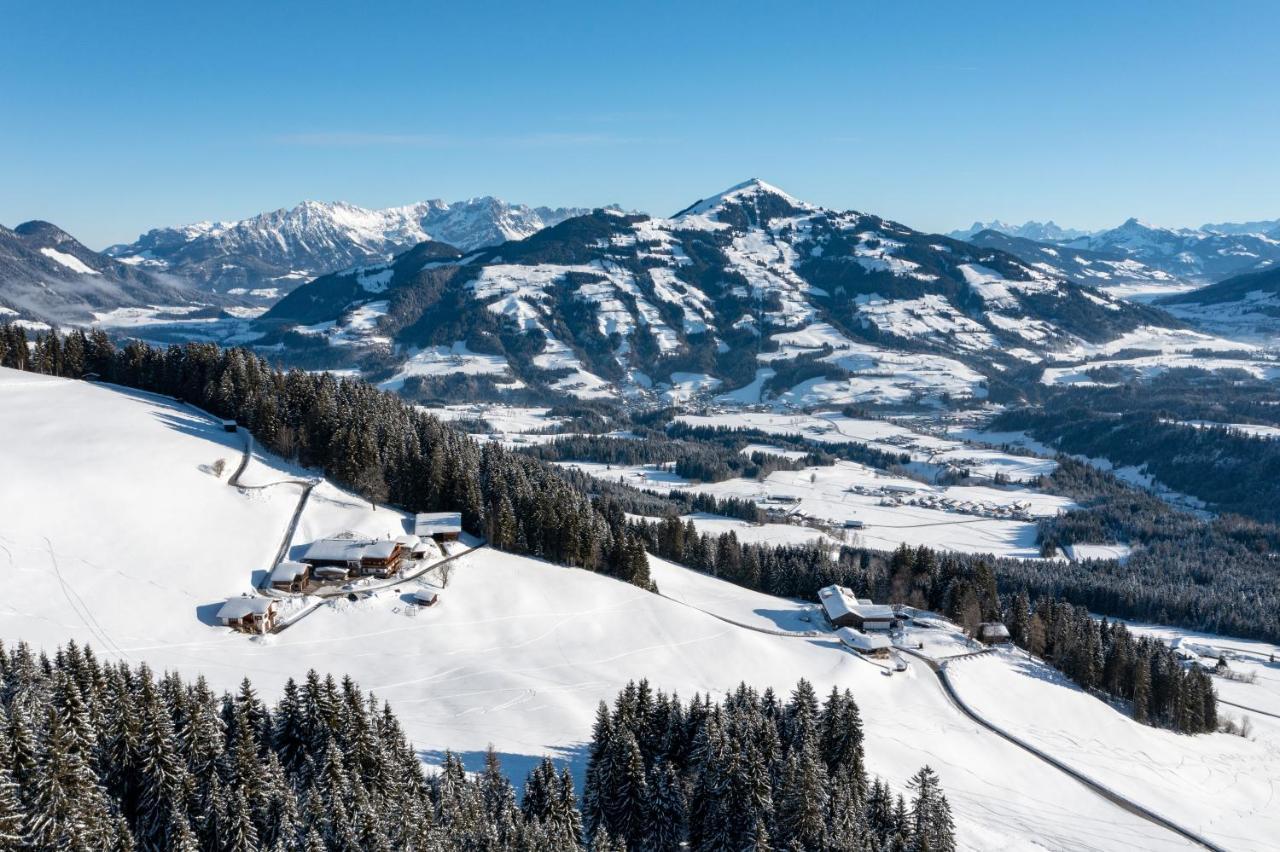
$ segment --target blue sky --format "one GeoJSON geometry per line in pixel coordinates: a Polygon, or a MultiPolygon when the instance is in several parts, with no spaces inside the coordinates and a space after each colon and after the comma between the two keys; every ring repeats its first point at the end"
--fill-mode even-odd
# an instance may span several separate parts
{"type": "Polygon", "coordinates": [[[1280,217],[1279,4],[1274,2],[1030,3],[415,3],[28,3],[0,0],[0,223],[49,218],[97,249],[156,225],[241,217],[311,198],[377,206],[488,194],[541,205],[613,204],[664,214],[754,175],[818,204],[880,213],[925,230],[946,230],[980,218],[1052,218],[1064,225],[1102,228],[1134,215],[1162,225],[1280,217]]]}

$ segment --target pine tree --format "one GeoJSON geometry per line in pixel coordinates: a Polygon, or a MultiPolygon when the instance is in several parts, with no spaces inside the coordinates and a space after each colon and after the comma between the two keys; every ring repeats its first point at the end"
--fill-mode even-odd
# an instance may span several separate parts
{"type": "Polygon", "coordinates": [[[592,736],[585,777],[582,812],[584,829],[588,837],[594,838],[598,829],[607,823],[606,806],[607,793],[605,785],[612,772],[608,764],[611,754],[610,743],[612,738],[613,728],[610,712],[606,703],[602,701],[598,706],[592,736]]]}
{"type": "Polygon", "coordinates": [[[784,845],[799,849],[816,849],[821,847],[826,827],[827,787],[827,774],[817,756],[815,746],[811,743],[793,750],[786,760],[777,807],[777,839],[784,845]]]}
{"type": "Polygon", "coordinates": [[[235,790],[228,799],[227,825],[224,843],[225,852],[255,852],[259,849],[257,832],[250,807],[244,790],[235,790]]]}
{"type": "Polygon", "coordinates": [[[6,727],[6,720],[3,705],[0,703],[0,852],[22,852],[25,848],[27,814],[18,795],[18,788],[13,779],[9,766],[10,752],[6,727]]]}
{"type": "Polygon", "coordinates": [[[138,811],[134,826],[135,840],[143,850],[163,850],[171,847],[175,840],[167,834],[172,824],[171,813],[182,797],[187,779],[185,766],[175,748],[175,738],[170,712],[162,703],[149,678],[143,677],[138,698],[138,708],[141,713],[137,767],[138,811]]]}
{"type": "Polygon", "coordinates": [[[650,771],[648,782],[648,798],[645,817],[646,830],[640,848],[641,852],[677,852],[687,832],[687,805],[682,783],[673,766],[665,761],[658,761],[650,771]]]}
{"type": "Polygon", "coordinates": [[[36,848],[55,848],[79,851],[94,849],[106,839],[108,826],[106,809],[92,770],[79,753],[74,732],[68,727],[57,709],[50,708],[45,728],[45,734],[29,807],[27,833],[36,848]]]}
{"type": "Polygon", "coordinates": [[[910,814],[910,826],[911,849],[916,852],[955,852],[954,829],[949,805],[941,791],[937,774],[927,764],[913,776],[908,785],[914,794],[910,814]]]}

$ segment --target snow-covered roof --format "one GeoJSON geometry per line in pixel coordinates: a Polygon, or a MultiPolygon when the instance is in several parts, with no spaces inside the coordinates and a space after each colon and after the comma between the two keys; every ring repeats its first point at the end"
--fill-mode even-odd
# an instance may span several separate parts
{"type": "Polygon", "coordinates": [[[420,513],[416,514],[415,531],[419,536],[428,536],[445,533],[459,533],[461,529],[461,512],[434,512],[432,513],[420,513]]]}
{"type": "Polygon", "coordinates": [[[849,590],[837,585],[833,585],[822,588],[819,592],[819,597],[828,616],[833,621],[851,614],[857,605],[856,599],[849,590]]]}
{"type": "Polygon", "coordinates": [[[315,569],[315,575],[321,577],[345,577],[347,574],[347,569],[339,566],[322,566],[315,569]]]}
{"type": "Polygon", "coordinates": [[[418,546],[422,542],[419,536],[412,534],[406,534],[395,537],[395,542],[406,548],[413,548],[418,546]]]}
{"type": "Polygon", "coordinates": [[[373,559],[390,559],[401,546],[396,540],[381,540],[368,545],[364,548],[362,554],[362,558],[373,559]]]}
{"type": "Polygon", "coordinates": [[[302,557],[302,561],[359,561],[368,543],[368,542],[351,539],[323,539],[312,543],[302,557]]]}
{"type": "Polygon", "coordinates": [[[896,617],[892,606],[872,604],[868,599],[858,599],[850,589],[835,584],[822,588],[819,592],[819,597],[829,618],[833,621],[853,614],[864,621],[891,621],[896,617]]]}
{"type": "Polygon", "coordinates": [[[273,571],[270,578],[272,582],[280,582],[291,581],[305,575],[309,569],[309,566],[302,562],[290,561],[285,561],[278,564],[273,571]]]}
{"type": "Polygon", "coordinates": [[[429,602],[434,600],[437,598],[438,594],[437,590],[430,588],[423,587],[418,589],[414,593],[414,598],[419,601],[424,602],[429,602]]]}
{"type": "Polygon", "coordinates": [[[893,608],[887,605],[865,604],[860,603],[855,608],[858,615],[865,620],[872,620],[876,621],[883,620],[892,620],[896,617],[893,608]]]}
{"type": "Polygon", "coordinates": [[[861,651],[871,651],[891,648],[890,640],[883,634],[875,635],[869,634],[847,627],[843,627],[836,630],[836,634],[841,641],[847,645],[861,651]]]}
{"type": "Polygon", "coordinates": [[[277,605],[276,601],[270,598],[258,596],[242,596],[227,600],[216,614],[219,619],[225,621],[241,619],[248,615],[264,615],[277,605]]]}
{"type": "Polygon", "coordinates": [[[1010,636],[1008,629],[1003,623],[995,622],[986,622],[979,625],[979,635],[986,638],[1009,638],[1010,636]]]}

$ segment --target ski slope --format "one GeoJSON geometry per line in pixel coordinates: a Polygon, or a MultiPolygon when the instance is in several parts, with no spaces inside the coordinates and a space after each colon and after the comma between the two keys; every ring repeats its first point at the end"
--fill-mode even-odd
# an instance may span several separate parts
{"type": "MultiPolygon", "coordinates": [[[[751,592],[655,559],[652,573],[667,598],[591,573],[483,549],[456,560],[438,606],[423,610],[406,604],[412,584],[361,601],[324,607],[279,635],[250,638],[213,625],[211,615],[224,597],[248,589],[272,557],[298,496],[298,486],[268,484],[297,477],[298,471],[266,454],[255,455],[243,479],[258,489],[233,489],[207,469],[219,457],[234,467],[241,439],[179,404],[128,391],[2,370],[0,374],[0,577],[0,639],[51,648],[70,639],[91,644],[103,655],[206,676],[215,689],[233,688],[248,675],[268,700],[277,697],[284,679],[312,669],[350,676],[391,702],[426,762],[452,747],[475,768],[492,742],[518,778],[544,753],[570,762],[580,779],[595,706],[636,677],[667,691],[723,693],[742,681],[787,692],[804,676],[822,693],[834,686],[852,689],[863,711],[869,768],[899,786],[925,762],[939,771],[954,808],[962,848],[978,850],[1070,849],[1075,850],[1182,849],[1187,842],[1107,802],[957,713],[932,675],[915,667],[894,676],[825,637],[775,635],[817,628],[809,605],[751,592]]],[[[293,546],[348,528],[381,535],[402,530],[406,518],[386,509],[376,510],[326,483],[315,489],[293,546]]],[[[1269,745],[1218,736],[1191,740],[1175,754],[1225,762],[1247,756],[1240,773],[1246,780],[1258,765],[1249,755],[1269,745]]],[[[1159,793],[1184,811],[1205,810],[1192,768],[1154,754],[1152,764],[1173,778],[1159,793]]],[[[1237,783],[1235,815],[1256,838],[1271,826],[1250,810],[1267,782],[1261,774],[1255,783],[1237,783]]],[[[1033,699],[1050,707],[1070,690],[1048,682],[1033,699]]],[[[1098,726],[1103,736],[1131,736],[1130,726],[1098,726]]]]}

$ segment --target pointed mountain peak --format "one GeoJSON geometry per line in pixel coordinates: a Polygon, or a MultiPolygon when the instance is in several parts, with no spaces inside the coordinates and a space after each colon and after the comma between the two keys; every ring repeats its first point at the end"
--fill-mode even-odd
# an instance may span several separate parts
{"type": "Polygon", "coordinates": [[[817,210],[816,206],[798,200],[781,189],[758,178],[752,178],[733,186],[713,196],[703,199],[675,214],[672,218],[678,219],[716,214],[731,206],[751,205],[759,208],[763,204],[771,209],[761,211],[767,219],[786,211],[802,211],[817,210]]]}

